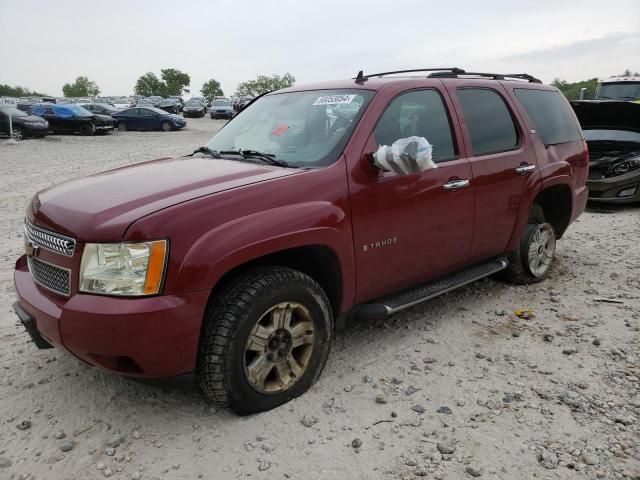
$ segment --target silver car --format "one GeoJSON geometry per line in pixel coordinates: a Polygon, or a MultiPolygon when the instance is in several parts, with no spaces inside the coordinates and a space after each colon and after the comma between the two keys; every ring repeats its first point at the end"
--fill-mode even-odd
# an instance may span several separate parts
{"type": "Polygon", "coordinates": [[[212,119],[220,117],[225,118],[231,119],[234,114],[234,110],[231,101],[224,99],[214,99],[210,108],[210,118],[212,119]]]}

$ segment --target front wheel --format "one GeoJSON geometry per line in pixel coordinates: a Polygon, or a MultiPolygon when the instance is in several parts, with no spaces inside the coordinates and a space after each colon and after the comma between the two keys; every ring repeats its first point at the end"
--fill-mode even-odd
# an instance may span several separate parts
{"type": "Polygon", "coordinates": [[[92,124],[88,124],[86,125],[82,125],[79,130],[79,134],[83,136],[90,136],[94,134],[95,132],[95,126],[92,124]]]}
{"type": "Polygon", "coordinates": [[[126,131],[127,129],[126,123],[124,122],[120,122],[118,125],[118,130],[122,132],[126,131]]]}
{"type": "Polygon", "coordinates": [[[524,229],[519,246],[510,256],[510,263],[508,268],[502,272],[502,277],[513,283],[520,284],[528,284],[540,282],[546,278],[550,270],[554,258],[556,247],[556,236],[554,227],[546,221],[542,209],[537,205],[532,208],[528,223],[524,229]]]}
{"type": "Polygon", "coordinates": [[[25,134],[23,130],[19,127],[13,127],[12,132],[13,132],[12,137],[15,141],[20,141],[24,139],[25,138],[25,134]]]}
{"type": "Polygon", "coordinates": [[[170,122],[166,121],[163,121],[161,125],[162,131],[169,132],[167,131],[171,131],[172,127],[170,122]]]}
{"type": "Polygon", "coordinates": [[[266,267],[250,271],[237,278],[212,301],[205,314],[199,351],[197,373],[200,386],[205,395],[222,406],[229,407],[239,414],[244,415],[268,410],[279,406],[300,395],[310,388],[322,372],[328,356],[333,333],[333,317],[331,307],[325,292],[312,278],[298,271],[281,267],[266,267]]]}

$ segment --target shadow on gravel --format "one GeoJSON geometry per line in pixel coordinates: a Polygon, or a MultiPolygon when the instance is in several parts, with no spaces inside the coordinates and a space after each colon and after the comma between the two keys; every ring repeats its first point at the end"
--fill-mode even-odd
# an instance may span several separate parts
{"type": "Polygon", "coordinates": [[[636,211],[640,212],[640,203],[630,204],[610,204],[594,202],[589,201],[587,204],[586,211],[590,213],[611,214],[624,211],[636,211]]]}

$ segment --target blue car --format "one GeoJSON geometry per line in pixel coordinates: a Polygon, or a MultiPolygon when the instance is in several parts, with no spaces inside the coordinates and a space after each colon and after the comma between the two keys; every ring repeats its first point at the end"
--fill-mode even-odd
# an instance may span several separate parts
{"type": "Polygon", "coordinates": [[[181,117],[177,115],[168,113],[160,109],[153,107],[133,107],[114,114],[112,116],[118,123],[118,127],[120,131],[131,130],[157,130],[168,131],[180,129],[186,126],[186,121],[181,117]]]}

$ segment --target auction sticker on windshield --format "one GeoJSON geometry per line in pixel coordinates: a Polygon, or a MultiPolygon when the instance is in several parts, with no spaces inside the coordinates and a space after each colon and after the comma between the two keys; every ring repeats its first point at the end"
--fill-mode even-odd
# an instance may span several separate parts
{"type": "Polygon", "coordinates": [[[322,96],[317,99],[312,105],[326,105],[347,104],[351,103],[357,95],[353,94],[343,94],[341,95],[332,95],[322,96]]]}

